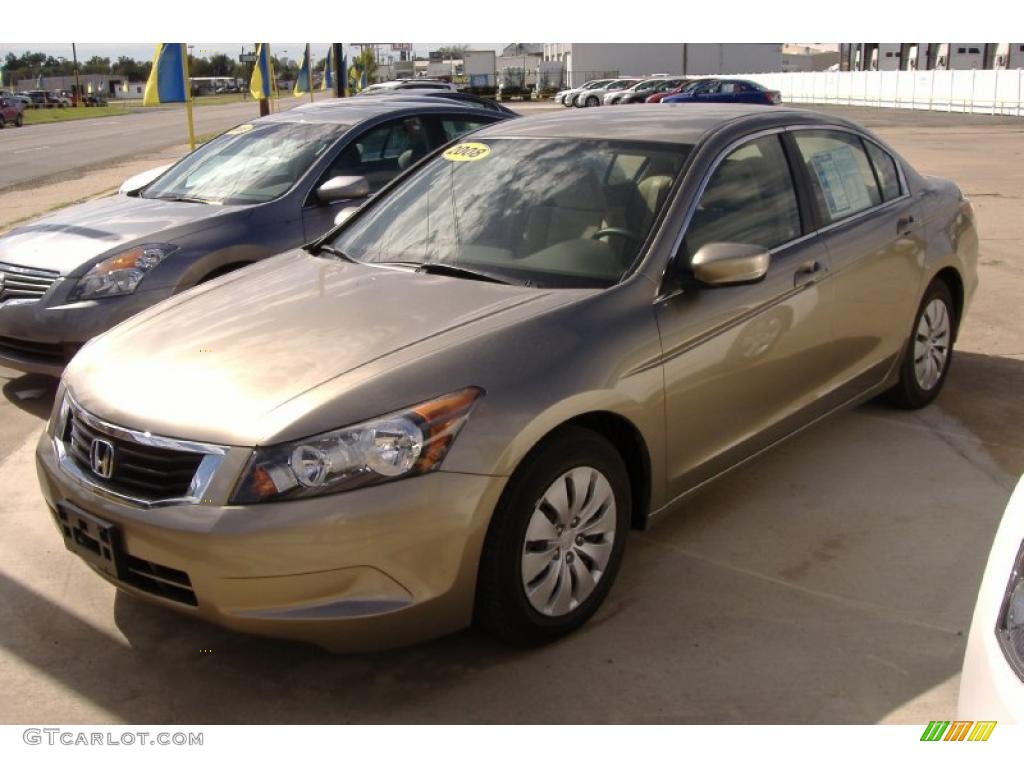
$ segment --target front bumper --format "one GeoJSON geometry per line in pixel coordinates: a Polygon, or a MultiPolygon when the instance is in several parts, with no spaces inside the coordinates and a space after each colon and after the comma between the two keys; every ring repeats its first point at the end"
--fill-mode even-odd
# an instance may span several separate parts
{"type": "Polygon", "coordinates": [[[123,552],[137,572],[125,581],[94,570],[120,589],[152,602],[243,632],[308,641],[336,651],[376,650],[438,637],[466,626],[471,622],[478,560],[489,520],[507,478],[439,472],[330,496],[242,507],[225,503],[250,450],[231,449],[209,489],[208,502],[145,509],[99,494],[58,467],[50,434],[44,433],[36,449],[36,464],[42,491],[51,512],[71,506],[117,526],[123,552]],[[172,589],[160,589],[170,579],[172,589]]]}
{"type": "Polygon", "coordinates": [[[59,377],[69,360],[86,341],[108,330],[122,321],[170,296],[171,289],[140,290],[127,295],[102,299],[67,303],[67,297],[75,280],[59,279],[42,299],[29,301],[7,301],[0,303],[0,364],[21,371],[59,377]]]}

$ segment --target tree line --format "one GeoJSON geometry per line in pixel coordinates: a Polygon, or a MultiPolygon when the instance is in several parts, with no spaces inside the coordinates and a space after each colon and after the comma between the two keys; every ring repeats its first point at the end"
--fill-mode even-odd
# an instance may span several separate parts
{"type": "MultiPolygon", "coordinates": [[[[70,58],[53,56],[39,52],[24,52],[20,56],[9,52],[4,59],[3,76],[6,82],[37,78],[40,74],[45,77],[74,75],[74,64],[70,58]]],[[[131,82],[140,82],[148,79],[152,66],[152,61],[140,61],[127,56],[119,56],[115,61],[108,57],[93,56],[88,59],[79,61],[78,70],[80,75],[101,75],[121,77],[131,82]]],[[[192,77],[233,77],[243,81],[249,81],[253,65],[240,63],[227,54],[216,54],[200,57],[189,54],[189,72],[192,77]]],[[[294,79],[298,70],[298,64],[290,59],[272,56],[275,73],[279,79],[294,79]]]]}

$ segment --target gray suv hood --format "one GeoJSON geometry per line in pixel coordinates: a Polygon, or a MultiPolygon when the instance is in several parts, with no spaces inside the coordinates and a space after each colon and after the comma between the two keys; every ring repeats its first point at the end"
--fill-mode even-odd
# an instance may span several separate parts
{"type": "Polygon", "coordinates": [[[54,271],[67,275],[102,254],[137,243],[150,242],[173,242],[180,237],[193,234],[216,224],[218,219],[229,213],[237,212],[240,208],[195,203],[177,202],[116,195],[69,207],[16,228],[0,237],[0,262],[21,266],[54,271]]]}

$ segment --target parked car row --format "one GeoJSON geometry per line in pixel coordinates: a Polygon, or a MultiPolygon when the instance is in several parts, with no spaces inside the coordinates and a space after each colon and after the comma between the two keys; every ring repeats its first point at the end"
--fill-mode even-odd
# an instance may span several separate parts
{"type": "Polygon", "coordinates": [[[875,135],[846,120],[805,111],[718,104],[682,109],[595,110],[521,117],[446,97],[401,94],[313,103],[236,127],[167,168],[126,183],[119,195],[61,211],[0,236],[0,358],[6,365],[62,375],[53,413],[35,454],[43,496],[65,546],[118,588],[160,605],[239,630],[303,639],[332,648],[377,648],[437,636],[473,623],[512,643],[550,642],[583,625],[608,596],[625,552],[627,532],[680,505],[697,487],[832,412],[883,392],[904,408],[921,408],[938,396],[949,370],[957,330],[975,290],[978,242],[972,207],[953,182],[922,176],[875,135]]]}
{"type": "Polygon", "coordinates": [[[586,82],[580,87],[561,91],[553,97],[554,101],[568,107],[588,107],[638,103],[738,103],[776,105],[781,103],[781,94],[748,80],[728,78],[688,78],[680,76],[657,76],[648,78],[599,79],[586,82]]]}

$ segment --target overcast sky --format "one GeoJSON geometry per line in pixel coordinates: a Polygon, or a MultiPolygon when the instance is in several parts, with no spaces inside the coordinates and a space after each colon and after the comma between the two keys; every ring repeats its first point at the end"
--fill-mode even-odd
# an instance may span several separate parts
{"type": "MultiPolygon", "coordinates": [[[[155,43],[143,43],[135,44],[79,43],[76,50],[80,63],[94,56],[108,57],[113,61],[123,55],[139,60],[151,60],[155,49],[155,43]]],[[[56,57],[63,56],[68,59],[72,58],[71,44],[35,43],[14,43],[0,42],[0,62],[10,52],[20,55],[26,51],[41,52],[56,57]]],[[[196,43],[193,49],[194,55],[207,57],[215,53],[224,53],[236,60],[243,47],[242,43],[196,43]]],[[[304,43],[270,43],[272,53],[279,56],[283,55],[296,60],[300,58],[304,43]]],[[[325,57],[329,43],[311,43],[311,52],[315,61],[325,57]]],[[[446,43],[416,43],[415,50],[418,54],[425,55],[430,51],[446,43]]],[[[470,43],[470,48],[500,50],[506,44],[490,43],[470,43]]],[[[247,50],[253,50],[253,43],[243,44],[247,50]]],[[[346,43],[346,55],[349,47],[346,43]]]]}

